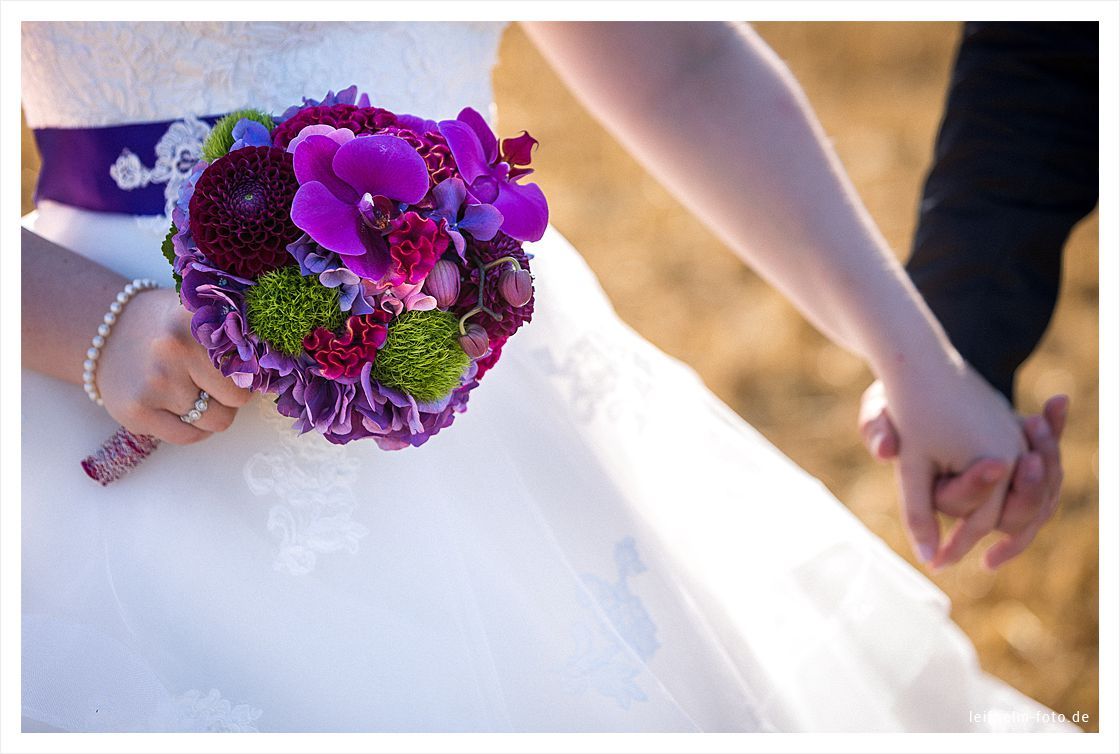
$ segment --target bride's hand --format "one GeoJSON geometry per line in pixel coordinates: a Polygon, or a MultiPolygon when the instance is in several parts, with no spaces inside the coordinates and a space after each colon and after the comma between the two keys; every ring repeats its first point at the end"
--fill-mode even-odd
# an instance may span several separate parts
{"type": "Polygon", "coordinates": [[[984,536],[997,528],[1013,474],[1004,474],[992,487],[981,505],[957,522],[942,542],[934,506],[935,483],[942,475],[962,473],[980,458],[998,460],[1009,470],[1027,449],[1021,426],[1014,411],[1004,398],[970,367],[962,362],[959,366],[927,372],[918,369],[905,371],[883,380],[884,391],[900,439],[897,472],[902,494],[904,520],[919,558],[936,569],[957,562],[984,536]]]}
{"type": "Polygon", "coordinates": [[[176,444],[190,444],[230,427],[238,408],[249,400],[250,392],[237,386],[212,366],[205,350],[190,334],[190,313],[183,309],[174,290],[159,289],[138,294],[123,311],[105,345],[98,366],[97,381],[106,411],[131,432],[148,434],[176,444]],[[201,389],[210,394],[209,407],[193,425],[183,422],[179,417],[192,409],[201,389]]]}

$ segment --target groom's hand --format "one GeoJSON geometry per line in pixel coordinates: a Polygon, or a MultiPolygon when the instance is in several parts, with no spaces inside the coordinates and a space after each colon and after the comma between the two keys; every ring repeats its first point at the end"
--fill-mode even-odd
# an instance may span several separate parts
{"type": "MultiPolygon", "coordinates": [[[[1022,552],[1057,508],[1063,475],[1058,442],[1064,429],[1068,407],[1068,397],[1056,396],[1046,402],[1043,414],[1024,418],[1022,424],[1030,450],[1019,459],[1012,471],[1004,461],[981,458],[960,474],[940,478],[933,489],[933,506],[941,513],[960,519],[966,518],[984,503],[1011,471],[1014,475],[996,528],[1008,535],[991,547],[985,555],[985,565],[993,570],[1022,552]]],[[[890,416],[882,384],[876,380],[864,393],[859,418],[860,433],[869,452],[878,460],[889,461],[897,458],[900,448],[900,438],[890,416]]],[[[940,554],[931,564],[936,570],[958,561],[966,552],[940,554]]]]}

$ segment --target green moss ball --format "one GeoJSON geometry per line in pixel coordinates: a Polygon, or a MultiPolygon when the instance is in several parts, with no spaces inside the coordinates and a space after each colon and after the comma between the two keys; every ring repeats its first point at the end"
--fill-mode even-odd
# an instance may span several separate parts
{"type": "Polygon", "coordinates": [[[213,162],[229,152],[234,142],[232,131],[235,125],[242,119],[248,119],[263,124],[270,132],[275,126],[273,119],[267,114],[262,111],[254,109],[245,109],[226,115],[215,124],[202,147],[203,158],[208,162],[213,162]]]}
{"type": "Polygon", "coordinates": [[[338,289],[325,287],[313,276],[301,276],[298,267],[288,266],[261,275],[256,284],[246,291],[246,311],[249,328],[258,336],[283,353],[294,356],[302,352],[302,339],[319,326],[338,332],[345,322],[346,316],[339,308],[338,289]]]}
{"type": "Polygon", "coordinates": [[[442,399],[458,386],[470,360],[459,344],[458,319],[450,313],[437,310],[406,312],[389,324],[386,343],[378,352],[373,364],[372,376],[384,385],[394,388],[412,396],[419,401],[428,402],[442,399]]]}

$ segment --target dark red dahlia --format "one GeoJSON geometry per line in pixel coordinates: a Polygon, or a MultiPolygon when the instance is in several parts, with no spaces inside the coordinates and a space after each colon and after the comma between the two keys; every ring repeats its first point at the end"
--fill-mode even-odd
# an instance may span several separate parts
{"type": "Polygon", "coordinates": [[[319,124],[329,125],[336,128],[349,128],[355,135],[376,133],[396,123],[396,115],[389,111],[378,107],[369,107],[361,108],[354,105],[339,104],[331,106],[317,106],[304,108],[287,120],[277,126],[273,134],[273,142],[276,147],[285,148],[305,126],[319,124]]]}
{"type": "Polygon", "coordinates": [[[343,334],[338,335],[320,326],[304,338],[303,346],[317,363],[323,377],[332,380],[340,378],[353,379],[359,377],[365,364],[373,362],[378,351],[386,342],[388,314],[384,312],[375,312],[368,315],[348,317],[343,334]]]}
{"type": "Polygon", "coordinates": [[[449,146],[445,138],[437,132],[418,133],[412,130],[397,126],[392,126],[385,129],[384,133],[395,135],[409,143],[423,158],[429,172],[430,182],[433,187],[444,180],[457,175],[457,168],[449,146]]]}
{"type": "Polygon", "coordinates": [[[291,155],[280,149],[269,147],[246,147],[229,153],[208,166],[198,179],[189,206],[190,228],[192,236],[207,260],[217,267],[250,279],[279,268],[292,261],[285,247],[302,234],[289,217],[292,200],[298,185],[293,168],[291,155]]]}
{"type": "MultiPolygon", "coordinates": [[[[453,310],[460,315],[469,311],[478,303],[478,286],[480,274],[474,263],[475,258],[484,264],[506,256],[515,258],[523,269],[530,270],[529,261],[519,242],[500,232],[491,241],[485,242],[469,239],[466,254],[471,263],[463,268],[465,274],[459,297],[453,310]]],[[[486,328],[492,343],[505,340],[524,324],[531,320],[534,306],[534,297],[521,307],[512,307],[500,292],[498,283],[501,272],[510,266],[505,264],[493,267],[487,271],[483,302],[486,307],[502,316],[498,321],[483,311],[470,319],[486,328]]]]}
{"type": "Polygon", "coordinates": [[[385,238],[389,245],[389,251],[391,258],[389,278],[395,286],[403,283],[414,284],[423,281],[450,243],[450,238],[439,223],[410,211],[398,216],[391,221],[389,231],[385,238]]]}

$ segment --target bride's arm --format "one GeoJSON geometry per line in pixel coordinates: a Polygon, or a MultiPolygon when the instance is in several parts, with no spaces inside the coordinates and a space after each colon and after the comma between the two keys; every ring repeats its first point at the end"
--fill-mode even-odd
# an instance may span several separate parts
{"type": "Polygon", "coordinates": [[[25,228],[21,237],[22,294],[21,303],[22,366],[80,385],[85,354],[109,304],[128,281],[118,274],[50,242],[25,228]]]}
{"type": "MultiPolygon", "coordinates": [[[[642,163],[763,276],[785,293],[825,335],[863,357],[885,384],[891,407],[906,442],[899,466],[908,527],[922,560],[929,560],[940,538],[929,495],[937,473],[961,471],[980,456],[1014,460],[1023,448],[1022,434],[1007,404],[963,362],[897,262],[854,191],[798,85],[774,53],[745,25],[712,23],[526,23],[528,33],[584,103],[642,163]]],[[[935,563],[954,562],[996,525],[1006,488],[1002,483],[987,502],[951,535],[935,563]]]]}
{"type": "MultiPolygon", "coordinates": [[[[189,314],[181,307],[174,291],[160,289],[137,294],[125,306],[102,349],[95,378],[107,411],[126,428],[177,443],[191,443],[230,426],[237,408],[247,401],[249,392],[235,386],[211,365],[205,351],[190,335],[189,314]],[[190,408],[202,387],[213,396],[209,409],[195,425],[184,424],[177,416],[190,408]]],[[[91,339],[109,306],[128,281],[110,270],[24,229],[21,240],[21,325],[23,366],[79,385],[91,339]]]]}

